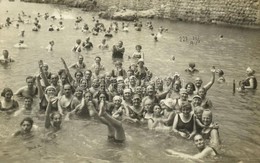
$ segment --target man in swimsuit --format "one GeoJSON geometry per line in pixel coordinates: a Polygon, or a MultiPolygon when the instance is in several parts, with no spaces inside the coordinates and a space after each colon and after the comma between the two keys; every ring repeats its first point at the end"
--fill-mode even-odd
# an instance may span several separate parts
{"type": "Polygon", "coordinates": [[[64,95],[61,96],[59,100],[58,107],[60,114],[64,115],[63,114],[63,112],[66,111],[71,111],[75,109],[73,108],[77,107],[73,104],[75,103],[78,103],[78,101],[74,95],[73,96],[71,85],[67,84],[65,84],[63,90],[64,88],[64,95]]]}
{"type": "Polygon", "coordinates": [[[168,149],[167,148],[166,153],[172,155],[176,155],[180,157],[192,159],[198,160],[196,159],[202,159],[208,157],[213,157],[217,155],[217,151],[213,148],[209,146],[206,145],[205,141],[202,136],[203,135],[198,134],[194,136],[194,141],[195,145],[200,152],[197,154],[193,156],[188,154],[183,153],[174,151],[170,149],[168,149]]]}
{"type": "Polygon", "coordinates": [[[35,83],[35,78],[31,76],[28,76],[26,79],[27,86],[25,86],[19,89],[18,90],[15,94],[16,95],[19,97],[30,97],[32,98],[36,96],[38,92],[38,90],[34,83],[35,83]]]}
{"type": "Polygon", "coordinates": [[[119,40],[118,45],[115,45],[113,46],[112,55],[113,58],[123,59],[124,51],[125,53],[125,48],[123,47],[123,43],[124,42],[120,41],[119,40]]]}

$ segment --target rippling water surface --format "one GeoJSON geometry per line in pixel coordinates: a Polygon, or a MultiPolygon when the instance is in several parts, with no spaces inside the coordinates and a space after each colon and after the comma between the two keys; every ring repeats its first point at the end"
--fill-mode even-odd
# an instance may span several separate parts
{"type": "MultiPolygon", "coordinates": [[[[159,42],[154,42],[149,30],[144,27],[142,32],[138,32],[133,29],[133,24],[129,28],[129,33],[120,32],[107,42],[111,46],[119,41],[123,40],[127,55],[132,55],[136,44],[142,44],[145,55],[145,64],[156,76],[161,77],[178,72],[182,75],[186,82],[194,80],[194,76],[186,75],[184,71],[190,61],[195,62],[202,78],[205,83],[210,80],[210,67],[213,65],[224,70],[227,82],[226,84],[220,85],[215,83],[208,93],[208,97],[214,102],[214,120],[220,123],[220,134],[223,145],[220,157],[215,160],[209,160],[205,162],[259,162],[260,140],[260,120],[259,115],[260,95],[258,91],[232,95],[232,80],[239,81],[245,77],[245,70],[249,65],[256,70],[256,75],[259,81],[260,41],[260,31],[255,29],[249,29],[221,26],[183,23],[164,20],[153,20],[155,29],[162,25],[170,30],[159,38],[159,42]],[[200,42],[192,45],[193,37],[199,37],[200,42]],[[182,42],[180,37],[188,37],[188,42],[182,42]],[[219,35],[224,35],[223,39],[219,40],[219,35]],[[176,59],[174,63],[171,59],[173,55],[176,59]]],[[[63,128],[54,140],[50,141],[43,138],[47,131],[42,128],[43,120],[34,119],[39,128],[34,139],[27,141],[13,140],[9,138],[12,133],[19,128],[20,118],[14,118],[1,113],[0,118],[0,162],[131,162],[192,162],[181,158],[169,157],[164,153],[165,149],[170,148],[187,153],[193,154],[197,152],[192,142],[168,136],[167,134],[151,132],[144,128],[124,125],[127,136],[127,144],[120,146],[108,143],[106,137],[107,130],[105,126],[94,121],[72,121],[63,123],[63,128]]],[[[47,29],[50,24],[58,24],[58,21],[52,21],[39,18],[42,26],[41,31],[36,33],[31,31],[32,25],[20,24],[20,28],[25,29],[25,42],[30,48],[19,50],[12,47],[19,41],[19,29],[12,27],[0,29],[0,50],[8,49],[15,62],[5,66],[0,66],[0,90],[7,86],[16,90],[25,84],[26,75],[35,75],[38,71],[37,60],[42,59],[49,64],[51,72],[55,72],[62,67],[60,57],[64,57],[68,64],[76,63],[76,56],[70,51],[77,38],[84,40],[89,35],[94,45],[93,51],[87,54],[83,53],[88,67],[92,64],[95,56],[100,55],[107,70],[112,70],[111,52],[101,52],[97,47],[104,36],[92,36],[73,29],[75,17],[80,16],[93,28],[92,16],[97,16],[93,13],[86,13],[77,9],[73,9],[62,6],[16,2],[0,1],[0,22],[5,23],[6,17],[17,17],[17,13],[22,11],[35,17],[38,12],[42,14],[48,11],[50,15],[63,15],[65,30],[57,32],[48,32],[47,29]],[[54,53],[48,53],[45,49],[51,39],[55,41],[54,53]]],[[[127,67],[130,63],[125,56],[124,66],[127,67]]],[[[107,26],[110,22],[106,20],[101,20],[107,26]]],[[[144,24],[148,20],[142,20],[144,24]]]]}

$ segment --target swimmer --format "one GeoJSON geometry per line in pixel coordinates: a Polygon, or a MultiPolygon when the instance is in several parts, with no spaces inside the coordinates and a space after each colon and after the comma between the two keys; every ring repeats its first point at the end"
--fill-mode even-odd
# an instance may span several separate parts
{"type": "Polygon", "coordinates": [[[54,28],[52,24],[51,24],[48,29],[48,31],[54,31],[54,28]]]}
{"type": "Polygon", "coordinates": [[[2,92],[1,91],[1,96],[4,98],[0,100],[0,110],[1,112],[12,113],[17,110],[18,110],[19,106],[18,102],[16,100],[12,99],[13,95],[13,91],[9,88],[4,88],[2,92]]]}
{"type": "Polygon", "coordinates": [[[225,83],[224,71],[220,69],[215,72],[219,75],[218,76],[217,82],[220,83],[225,83]]]}
{"type": "Polygon", "coordinates": [[[92,70],[97,70],[97,68],[99,72],[104,72],[105,70],[105,68],[103,64],[101,64],[101,57],[97,56],[95,58],[95,62],[91,67],[92,70]]]}
{"type": "Polygon", "coordinates": [[[87,37],[85,42],[83,42],[82,46],[85,50],[89,51],[93,49],[93,45],[91,41],[90,42],[90,37],[87,37]]]}
{"type": "Polygon", "coordinates": [[[25,30],[23,28],[20,32],[19,36],[24,37],[25,35],[25,30]]]}
{"type": "Polygon", "coordinates": [[[194,114],[191,113],[192,109],[192,107],[190,103],[188,102],[186,102],[182,104],[181,109],[181,113],[177,114],[174,119],[172,130],[173,132],[178,134],[179,135],[184,138],[190,139],[194,138],[193,137],[196,133],[196,123],[194,114]]]}
{"type": "Polygon", "coordinates": [[[106,42],[106,39],[103,39],[101,43],[101,44],[98,45],[98,48],[102,50],[106,50],[110,47],[109,46],[106,42]]]}
{"type": "Polygon", "coordinates": [[[45,115],[46,115],[45,118],[45,127],[46,129],[50,129],[54,132],[55,132],[61,129],[62,118],[62,114],[61,114],[58,112],[53,112],[52,114],[51,109],[51,100],[49,100],[48,103],[45,115]]]}
{"type": "Polygon", "coordinates": [[[213,122],[213,118],[212,111],[207,109],[203,111],[202,116],[202,124],[204,125],[202,130],[201,133],[204,139],[208,139],[211,146],[216,148],[217,149],[221,148],[220,147],[221,141],[220,142],[219,129],[218,131],[219,127],[218,124],[213,122]]]}
{"type": "Polygon", "coordinates": [[[78,61],[70,66],[68,67],[71,68],[77,69],[81,70],[86,68],[86,64],[82,61],[84,61],[84,57],[81,55],[78,56],[78,61]]]}
{"type": "Polygon", "coordinates": [[[204,88],[206,91],[207,92],[211,87],[214,83],[215,81],[215,75],[216,69],[215,71],[215,66],[212,66],[211,70],[212,76],[210,82],[203,86],[202,85],[203,82],[201,78],[199,77],[196,78],[194,83],[195,85],[195,89],[194,93],[197,94],[199,89],[202,88],[204,88]]]}
{"type": "Polygon", "coordinates": [[[48,52],[52,52],[53,51],[54,41],[50,41],[48,46],[46,48],[48,52]]]}
{"type": "Polygon", "coordinates": [[[184,71],[191,74],[197,73],[200,71],[196,69],[195,66],[196,66],[195,63],[191,62],[190,64],[189,62],[189,68],[184,71]]]}
{"type": "Polygon", "coordinates": [[[9,62],[14,62],[14,61],[9,55],[9,51],[5,49],[4,51],[3,49],[2,56],[0,59],[0,63],[2,64],[11,63],[9,62]]]}
{"type": "Polygon", "coordinates": [[[136,60],[141,59],[141,58],[144,59],[144,53],[140,50],[142,50],[142,46],[140,45],[136,45],[135,47],[136,51],[133,53],[132,58],[136,60]]]}
{"type": "Polygon", "coordinates": [[[168,149],[167,148],[166,153],[170,155],[174,155],[184,158],[193,159],[198,160],[196,159],[201,159],[209,157],[213,157],[217,155],[218,154],[216,150],[213,147],[207,146],[205,141],[202,136],[203,135],[197,134],[194,137],[194,143],[197,148],[200,152],[198,154],[194,155],[194,156],[179,152],[173,151],[175,150],[168,149]]]}
{"type": "Polygon", "coordinates": [[[246,72],[247,78],[239,82],[240,87],[239,90],[246,90],[244,89],[251,90],[249,89],[253,90],[257,88],[257,80],[254,74],[255,74],[255,70],[251,69],[253,68],[248,67],[246,70],[246,72]]]}
{"type": "Polygon", "coordinates": [[[27,85],[23,87],[22,87],[19,89],[18,90],[15,94],[16,96],[21,97],[32,97],[32,98],[36,96],[38,92],[38,90],[36,86],[35,85],[35,78],[32,76],[28,76],[26,79],[26,81],[27,85]]]}
{"type": "Polygon", "coordinates": [[[20,40],[19,43],[15,44],[14,47],[19,49],[23,49],[28,48],[28,44],[27,46],[24,42],[24,40],[20,40]]]}
{"type": "Polygon", "coordinates": [[[33,115],[32,112],[34,112],[34,111],[32,107],[33,99],[29,97],[25,97],[24,100],[24,105],[21,107],[23,108],[21,108],[14,113],[14,117],[21,115],[21,114],[26,115],[33,115]]]}
{"type": "Polygon", "coordinates": [[[80,53],[81,51],[81,39],[77,39],[76,42],[76,44],[72,49],[73,52],[80,53]]]}
{"type": "Polygon", "coordinates": [[[12,136],[14,137],[18,137],[19,136],[29,138],[33,136],[32,133],[31,129],[32,131],[34,121],[31,119],[33,118],[27,117],[23,119],[20,124],[21,129],[13,134],[12,136]]]}

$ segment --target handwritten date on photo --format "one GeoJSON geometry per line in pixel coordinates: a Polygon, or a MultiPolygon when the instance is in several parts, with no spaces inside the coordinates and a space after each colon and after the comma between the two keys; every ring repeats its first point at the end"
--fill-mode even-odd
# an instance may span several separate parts
{"type": "Polygon", "coordinates": [[[180,43],[181,42],[188,43],[190,45],[196,45],[200,43],[200,37],[198,36],[179,36],[180,43]]]}

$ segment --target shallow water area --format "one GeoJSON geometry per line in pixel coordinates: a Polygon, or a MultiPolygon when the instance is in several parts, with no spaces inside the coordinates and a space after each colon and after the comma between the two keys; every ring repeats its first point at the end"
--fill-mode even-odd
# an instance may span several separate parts
{"type": "MultiPolygon", "coordinates": [[[[232,85],[233,79],[237,82],[245,77],[245,70],[249,66],[255,69],[258,82],[260,78],[260,30],[211,25],[195,24],[179,22],[173,22],[166,20],[152,20],[154,27],[154,31],[150,31],[144,24],[149,20],[143,19],[144,26],[141,32],[135,31],[131,21],[128,33],[124,32],[113,33],[114,37],[108,40],[109,48],[122,39],[125,48],[124,67],[127,68],[131,62],[127,57],[132,55],[135,50],[135,45],[141,44],[145,55],[145,64],[153,73],[155,77],[165,77],[176,72],[180,73],[186,83],[194,80],[196,76],[185,74],[184,70],[188,67],[188,63],[192,61],[196,63],[196,67],[200,70],[199,75],[206,84],[210,79],[210,69],[212,65],[225,71],[226,84],[214,84],[206,96],[212,100],[214,107],[214,121],[220,124],[220,135],[223,145],[218,158],[204,162],[259,162],[260,140],[260,96],[259,89],[253,92],[238,93],[232,94],[232,85]],[[157,43],[150,34],[155,33],[160,26],[168,28],[168,32],[158,38],[157,43]],[[176,61],[171,60],[173,55],[176,61]],[[223,34],[223,39],[218,38],[223,34]]],[[[46,138],[47,131],[43,129],[44,123],[42,118],[34,117],[35,123],[39,127],[35,132],[35,137],[30,140],[11,139],[10,135],[18,129],[22,117],[15,118],[0,112],[0,162],[98,162],[147,162],[151,163],[166,162],[194,162],[187,159],[166,155],[165,149],[170,149],[194,155],[197,151],[193,142],[170,136],[168,134],[149,131],[146,127],[140,127],[123,124],[126,132],[126,143],[122,145],[107,142],[107,127],[97,122],[90,120],[83,121],[79,120],[63,122],[61,131],[56,134],[53,139],[46,138]]],[[[102,57],[102,62],[108,71],[114,67],[111,58],[111,51],[102,51],[97,48],[103,38],[103,33],[96,36],[73,29],[75,18],[80,15],[90,28],[94,26],[92,16],[98,17],[96,13],[87,13],[77,9],[56,5],[25,3],[16,1],[12,2],[1,0],[0,5],[0,23],[4,23],[7,17],[17,19],[17,14],[23,11],[27,14],[32,16],[32,21],[39,11],[42,15],[46,12],[57,17],[62,13],[63,17],[64,30],[51,32],[47,30],[50,24],[58,25],[59,20],[51,21],[50,19],[44,20],[43,16],[39,18],[41,26],[40,32],[32,32],[32,24],[20,24],[19,29],[15,28],[16,20],[11,26],[0,29],[0,50],[7,49],[15,62],[5,65],[0,65],[0,91],[5,87],[10,87],[14,91],[25,85],[25,78],[29,75],[36,75],[38,71],[38,60],[42,59],[44,62],[48,63],[50,72],[56,72],[63,67],[59,57],[64,58],[68,65],[77,62],[77,55],[71,52],[77,38],[84,40],[89,36],[94,46],[93,50],[87,53],[83,51],[84,60],[89,68],[94,62],[94,58],[98,55],[102,57]],[[12,46],[22,38],[29,47],[26,49],[17,49],[12,46]],[[52,39],[55,43],[54,50],[51,54],[45,48],[52,39]],[[18,36],[21,29],[25,29],[25,37],[18,36]]],[[[106,27],[112,21],[100,20],[106,27]]],[[[38,101],[34,99],[34,107],[38,108],[38,101]]],[[[22,101],[18,100],[22,106],[22,101]]],[[[118,26],[121,27],[121,21],[118,26]]]]}

